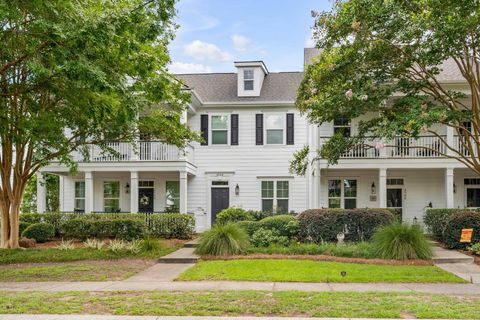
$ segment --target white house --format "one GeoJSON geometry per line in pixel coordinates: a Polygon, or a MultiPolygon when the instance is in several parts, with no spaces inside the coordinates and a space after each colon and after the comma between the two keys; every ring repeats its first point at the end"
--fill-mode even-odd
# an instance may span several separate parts
{"type": "MultiPolygon", "coordinates": [[[[357,119],[351,122],[341,119],[318,126],[309,124],[294,106],[296,91],[303,77],[303,72],[269,72],[263,61],[235,61],[236,73],[182,74],[177,77],[184,82],[192,97],[190,105],[182,120],[201,133],[206,142],[190,144],[185,153],[172,146],[153,141],[139,141],[135,143],[112,143],[111,147],[119,152],[115,155],[103,154],[97,147],[91,146],[91,155],[87,162],[79,153],[74,155],[79,162],[78,175],[70,176],[66,167],[54,162],[43,168],[38,180],[38,212],[45,211],[45,188],[42,182],[42,173],[54,173],[60,175],[60,211],[104,212],[109,211],[132,212],[160,212],[176,206],[181,213],[194,213],[198,231],[208,229],[221,209],[232,206],[255,210],[303,211],[308,208],[332,207],[353,208],[391,207],[401,209],[404,221],[421,220],[425,207],[480,207],[480,178],[458,161],[439,156],[434,152],[402,147],[422,144],[444,148],[434,136],[424,136],[417,140],[398,138],[399,147],[388,147],[380,150],[358,148],[344,155],[337,165],[328,167],[326,160],[319,161],[304,178],[288,172],[293,152],[308,144],[313,151],[337,130],[355,135],[357,119]]],[[[440,79],[447,85],[457,89],[467,88],[463,79],[451,63],[446,63],[440,79]]],[[[439,126],[436,130],[451,143],[458,139],[449,128],[439,126]]],[[[309,63],[319,51],[305,48],[305,63],[309,63]]]]}

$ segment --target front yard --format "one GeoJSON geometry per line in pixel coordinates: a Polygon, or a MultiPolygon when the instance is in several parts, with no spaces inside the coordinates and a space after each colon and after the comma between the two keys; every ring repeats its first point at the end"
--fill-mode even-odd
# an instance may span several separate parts
{"type": "Polygon", "coordinates": [[[279,316],[330,317],[401,318],[480,319],[478,308],[480,296],[456,296],[404,293],[372,293],[326,292],[320,293],[291,291],[281,292],[246,291],[219,291],[161,292],[149,291],[123,292],[64,292],[60,293],[42,292],[0,292],[0,314],[20,313],[31,314],[89,314],[191,316],[279,316]]]}
{"type": "Polygon", "coordinates": [[[355,282],[359,283],[376,282],[392,282],[438,283],[447,282],[464,283],[465,281],[434,266],[386,265],[310,261],[306,260],[273,260],[263,259],[261,260],[225,260],[203,261],[181,274],[178,280],[190,281],[195,280],[218,280],[251,281],[298,282],[355,282]],[[345,276],[340,275],[345,271],[345,276]]]}

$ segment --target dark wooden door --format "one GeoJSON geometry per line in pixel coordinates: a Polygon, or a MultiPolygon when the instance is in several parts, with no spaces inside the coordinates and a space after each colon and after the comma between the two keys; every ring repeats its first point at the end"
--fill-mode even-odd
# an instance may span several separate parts
{"type": "Polygon", "coordinates": [[[154,210],[154,189],[152,188],[139,188],[139,198],[138,196],[139,205],[138,203],[139,212],[153,212],[154,210]]]}
{"type": "Polygon", "coordinates": [[[216,217],[216,216],[220,211],[224,209],[229,207],[229,188],[212,188],[211,191],[211,220],[212,226],[215,221],[216,217]]]}

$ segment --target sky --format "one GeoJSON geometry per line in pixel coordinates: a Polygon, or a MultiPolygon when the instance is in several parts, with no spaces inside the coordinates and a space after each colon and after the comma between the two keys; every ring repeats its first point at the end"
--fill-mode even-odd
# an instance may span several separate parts
{"type": "Polygon", "coordinates": [[[299,71],[303,69],[303,47],[314,47],[311,36],[313,21],[311,10],[328,10],[331,6],[331,0],[180,0],[177,5],[178,15],[175,21],[181,26],[177,31],[175,40],[169,46],[172,62],[169,69],[174,73],[235,72],[233,61],[252,60],[263,60],[270,72],[289,71],[299,71]]]}

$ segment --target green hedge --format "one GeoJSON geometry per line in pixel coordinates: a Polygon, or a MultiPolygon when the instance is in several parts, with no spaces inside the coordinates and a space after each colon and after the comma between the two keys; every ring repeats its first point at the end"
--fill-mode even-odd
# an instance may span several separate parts
{"type": "Polygon", "coordinates": [[[447,227],[448,220],[455,214],[465,212],[479,211],[480,209],[444,209],[441,208],[437,209],[427,209],[423,219],[424,223],[427,227],[429,232],[432,234],[435,239],[444,242],[444,234],[447,227]]]}
{"type": "Polygon", "coordinates": [[[249,221],[254,220],[253,216],[247,211],[244,209],[235,207],[232,207],[221,210],[216,217],[216,223],[222,224],[233,223],[241,221],[249,221]]]}
{"type": "Polygon", "coordinates": [[[55,236],[55,231],[53,226],[47,223],[34,223],[29,226],[22,232],[21,236],[25,238],[37,240],[35,241],[39,243],[45,242],[51,239],[55,236]]]}
{"type": "Polygon", "coordinates": [[[277,230],[279,235],[280,236],[284,236],[291,239],[297,236],[298,232],[298,220],[294,217],[290,215],[278,215],[269,217],[263,219],[258,222],[258,229],[262,228],[268,230],[277,230]]]}
{"type": "Polygon", "coordinates": [[[383,209],[311,209],[305,211],[298,216],[299,224],[299,238],[303,241],[312,241],[317,243],[335,241],[337,240],[337,234],[346,231],[345,240],[352,241],[361,241],[370,239],[377,228],[380,226],[388,224],[396,220],[395,216],[389,210],[383,209]]]}
{"type": "Polygon", "coordinates": [[[480,211],[461,211],[455,213],[449,217],[447,221],[443,237],[443,241],[447,247],[452,248],[461,249],[465,249],[473,243],[480,242],[480,211]],[[472,243],[461,243],[460,238],[462,229],[469,229],[473,228],[472,243]]]}
{"type": "Polygon", "coordinates": [[[49,224],[53,226],[55,231],[55,235],[81,239],[94,236],[109,238],[114,237],[126,239],[136,238],[140,235],[144,233],[154,236],[170,238],[190,239],[194,233],[195,221],[192,215],[173,213],[152,214],[140,213],[38,213],[20,214],[20,221],[27,223],[37,223],[41,222],[49,224]],[[123,222],[115,222],[119,220],[123,222]]]}

